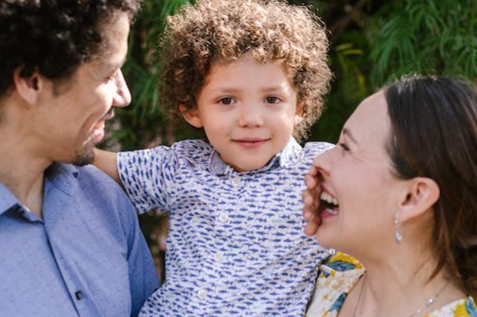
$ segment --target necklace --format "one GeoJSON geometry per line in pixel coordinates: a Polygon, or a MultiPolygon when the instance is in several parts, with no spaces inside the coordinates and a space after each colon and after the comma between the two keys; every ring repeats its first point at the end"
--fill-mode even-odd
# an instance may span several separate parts
{"type": "MultiPolygon", "coordinates": [[[[449,282],[446,282],[438,292],[433,296],[429,298],[423,306],[416,311],[410,315],[406,316],[409,317],[415,317],[417,316],[427,308],[432,305],[441,294],[446,288],[449,284],[449,282]]],[[[358,308],[361,301],[361,299],[363,292],[364,285],[366,281],[367,274],[365,273],[364,272],[363,280],[358,297],[358,299],[356,305],[355,305],[352,317],[355,317],[358,308]]]]}
{"type": "Polygon", "coordinates": [[[363,291],[364,285],[366,281],[367,273],[365,272],[363,276],[363,280],[358,297],[358,299],[356,305],[355,305],[352,317],[355,317],[359,304],[360,304],[363,291]]]}
{"type": "Polygon", "coordinates": [[[449,284],[449,282],[445,282],[443,286],[434,296],[429,298],[426,302],[425,305],[420,308],[415,312],[407,317],[415,317],[417,316],[423,311],[434,303],[438,297],[444,290],[449,284]]]}

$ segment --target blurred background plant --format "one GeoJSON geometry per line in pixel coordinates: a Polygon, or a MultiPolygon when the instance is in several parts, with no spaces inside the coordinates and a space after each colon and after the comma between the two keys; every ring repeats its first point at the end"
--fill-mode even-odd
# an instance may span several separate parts
{"type": "MultiPolygon", "coordinates": [[[[330,49],[330,64],[334,74],[331,90],[328,95],[323,116],[312,129],[309,140],[336,142],[342,125],[360,101],[384,84],[405,74],[430,74],[466,77],[474,81],[477,77],[477,1],[469,0],[288,0],[292,4],[309,6],[323,21],[329,29],[330,49]]],[[[143,8],[131,31],[129,57],[123,69],[133,96],[133,102],[130,107],[118,110],[114,123],[110,125],[109,137],[101,147],[116,150],[130,150],[170,144],[175,141],[198,136],[188,129],[174,130],[158,100],[159,87],[157,81],[161,69],[158,45],[167,17],[175,13],[181,6],[191,4],[195,0],[144,0],[143,8]]],[[[167,229],[167,219],[158,212],[151,212],[140,217],[142,227],[154,256],[160,274],[164,278],[165,237],[167,229]]]]}

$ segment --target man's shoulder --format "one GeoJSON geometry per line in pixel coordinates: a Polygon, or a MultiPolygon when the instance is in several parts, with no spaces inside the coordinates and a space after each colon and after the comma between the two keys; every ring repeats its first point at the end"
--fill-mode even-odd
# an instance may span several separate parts
{"type": "Polygon", "coordinates": [[[55,163],[54,171],[49,173],[49,178],[58,188],[69,192],[78,198],[85,197],[92,202],[97,201],[104,203],[110,202],[114,205],[121,204],[128,201],[127,197],[122,189],[113,179],[93,165],[78,166],[66,163],[55,163]]]}
{"type": "Polygon", "coordinates": [[[107,187],[111,190],[121,190],[120,186],[110,177],[105,173],[92,165],[78,166],[66,163],[56,163],[61,173],[66,174],[73,177],[80,185],[84,185],[93,186],[93,188],[100,187],[107,187]]]}

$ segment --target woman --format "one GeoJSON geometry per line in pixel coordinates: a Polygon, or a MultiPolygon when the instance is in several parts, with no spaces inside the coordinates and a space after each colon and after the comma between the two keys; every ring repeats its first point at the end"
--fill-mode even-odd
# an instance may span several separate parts
{"type": "Polygon", "coordinates": [[[314,295],[307,312],[307,317],[354,317],[363,316],[410,317],[427,316],[431,317],[477,316],[476,306],[472,297],[477,295],[477,93],[469,84],[458,80],[430,77],[412,77],[394,83],[363,101],[345,124],[338,144],[335,148],[316,158],[305,181],[308,189],[304,194],[305,207],[304,216],[309,221],[304,231],[310,235],[315,234],[320,245],[339,250],[322,265],[314,295]]]}

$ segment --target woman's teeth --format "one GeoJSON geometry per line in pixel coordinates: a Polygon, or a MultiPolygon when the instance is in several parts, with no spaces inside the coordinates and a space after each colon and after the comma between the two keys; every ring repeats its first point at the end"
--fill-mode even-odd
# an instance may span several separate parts
{"type": "Polygon", "coordinates": [[[329,194],[325,192],[322,192],[320,198],[322,200],[326,202],[335,206],[338,206],[339,204],[336,198],[333,197],[329,194]]]}

